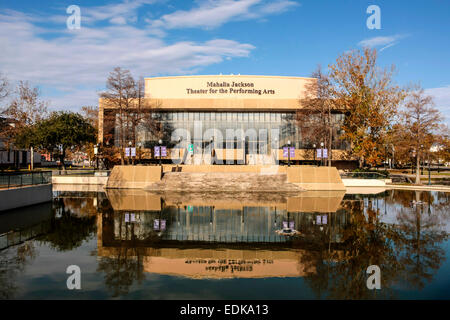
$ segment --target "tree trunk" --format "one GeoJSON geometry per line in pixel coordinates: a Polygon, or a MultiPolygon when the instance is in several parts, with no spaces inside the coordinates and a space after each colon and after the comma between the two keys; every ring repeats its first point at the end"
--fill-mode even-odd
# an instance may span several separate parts
{"type": "Polygon", "coordinates": [[[415,183],[417,184],[421,184],[420,175],[420,159],[419,154],[417,154],[416,161],[416,179],[415,183]]]}
{"type": "Polygon", "coordinates": [[[328,166],[331,167],[332,159],[332,128],[330,123],[329,134],[329,142],[328,149],[329,147],[328,152],[328,166]]]}
{"type": "Polygon", "coordinates": [[[63,148],[61,155],[61,163],[64,171],[65,169],[66,171],[65,161],[64,163],[65,155],[65,148],[63,148]]]}

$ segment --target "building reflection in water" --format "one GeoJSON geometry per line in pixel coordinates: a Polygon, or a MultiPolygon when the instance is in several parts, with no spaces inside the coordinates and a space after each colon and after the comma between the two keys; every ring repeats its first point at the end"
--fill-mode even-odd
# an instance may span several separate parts
{"type": "Polygon", "coordinates": [[[106,283],[116,295],[125,294],[129,285],[144,278],[144,273],[151,273],[199,279],[218,278],[302,277],[318,298],[349,299],[390,298],[395,297],[393,288],[406,282],[407,286],[420,289],[433,278],[445,258],[445,253],[439,244],[448,239],[449,216],[447,212],[449,201],[447,194],[418,193],[387,191],[377,195],[351,195],[338,192],[307,192],[295,195],[261,194],[250,193],[242,194],[184,194],[180,193],[156,194],[133,190],[109,190],[107,206],[101,209],[97,219],[98,253],[101,258],[98,270],[106,273],[106,283]],[[381,265],[383,272],[381,292],[367,290],[365,269],[372,264],[381,265]],[[299,232],[297,236],[290,237],[279,235],[276,231],[290,225],[299,232]],[[414,204],[420,201],[429,203],[427,216],[414,204]]]}
{"type": "Polygon", "coordinates": [[[342,241],[342,232],[349,219],[348,214],[341,206],[344,192],[306,192],[301,195],[289,196],[269,194],[181,194],[174,193],[159,195],[137,190],[111,190],[107,193],[111,206],[111,211],[100,216],[98,220],[98,254],[102,256],[117,256],[124,250],[141,257],[144,271],[162,274],[170,274],[197,278],[262,277],[298,277],[314,271],[314,266],[305,268],[300,261],[305,250],[301,247],[314,240],[314,234],[326,234],[329,244],[334,247],[342,241]],[[284,226],[292,226],[299,231],[298,237],[288,237],[276,233],[284,226]]]}

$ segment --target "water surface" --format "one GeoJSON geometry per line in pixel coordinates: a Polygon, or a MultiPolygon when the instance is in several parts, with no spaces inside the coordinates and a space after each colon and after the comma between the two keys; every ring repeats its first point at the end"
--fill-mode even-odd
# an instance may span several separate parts
{"type": "Polygon", "coordinates": [[[450,193],[394,190],[368,195],[337,192],[308,192],[299,194],[185,193],[156,194],[143,191],[115,191],[106,192],[56,192],[52,203],[0,213],[0,298],[5,299],[380,299],[450,299],[450,248],[449,244],[450,216],[450,193]],[[81,290],[68,290],[66,269],[71,264],[81,268],[81,290]],[[368,290],[366,268],[377,264],[381,270],[381,290],[368,290]],[[297,231],[295,236],[285,236],[279,231],[289,227],[297,231]]]}

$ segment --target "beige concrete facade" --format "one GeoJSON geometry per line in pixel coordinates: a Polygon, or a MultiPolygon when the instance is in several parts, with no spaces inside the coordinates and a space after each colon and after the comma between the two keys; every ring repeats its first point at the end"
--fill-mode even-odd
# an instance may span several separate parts
{"type": "Polygon", "coordinates": [[[312,83],[315,79],[310,78],[271,76],[233,75],[207,75],[203,76],[189,76],[145,78],[145,91],[146,97],[163,109],[179,109],[238,110],[263,109],[276,110],[294,110],[300,107],[299,100],[304,98],[308,83],[312,83]]]}
{"type": "Polygon", "coordinates": [[[294,183],[299,185],[303,188],[307,190],[341,190],[345,191],[346,189],[339,174],[339,173],[335,167],[324,167],[302,166],[294,167],[287,167],[287,176],[288,182],[294,183]]]}
{"type": "Polygon", "coordinates": [[[162,173],[162,167],[156,166],[115,166],[111,172],[106,185],[107,188],[137,189],[146,187],[149,183],[153,182],[160,181],[162,173]]]}

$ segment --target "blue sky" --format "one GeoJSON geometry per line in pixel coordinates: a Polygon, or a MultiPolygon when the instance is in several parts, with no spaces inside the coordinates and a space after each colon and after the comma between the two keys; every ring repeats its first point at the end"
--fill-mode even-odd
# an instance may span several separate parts
{"type": "Polygon", "coordinates": [[[90,1],[16,1],[0,0],[0,71],[13,81],[26,80],[40,87],[45,98],[51,100],[51,108],[77,110],[83,105],[96,105],[99,91],[103,90],[108,73],[116,66],[130,69],[136,77],[195,74],[245,74],[309,76],[318,64],[326,67],[345,51],[368,45],[382,50],[379,54],[379,66],[397,65],[396,81],[401,85],[419,81],[435,99],[436,105],[450,120],[450,0],[411,1],[307,0],[208,0],[186,1],[154,0],[90,1]],[[378,5],[381,10],[381,30],[369,30],[366,25],[367,15],[366,10],[369,5],[378,5]],[[65,24],[69,15],[65,10],[71,5],[78,5],[81,10],[81,29],[69,30],[65,24]]]}

